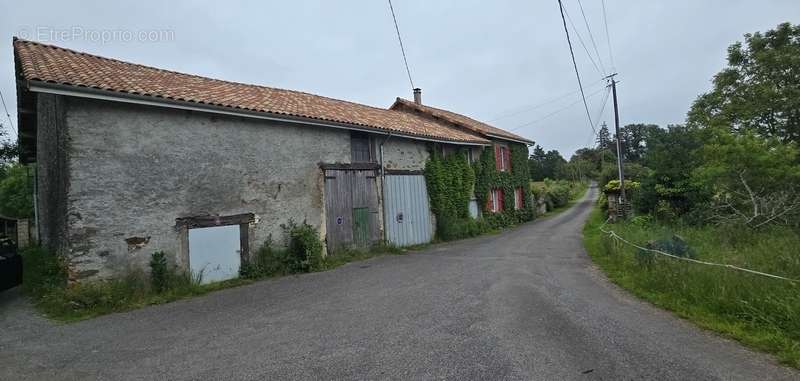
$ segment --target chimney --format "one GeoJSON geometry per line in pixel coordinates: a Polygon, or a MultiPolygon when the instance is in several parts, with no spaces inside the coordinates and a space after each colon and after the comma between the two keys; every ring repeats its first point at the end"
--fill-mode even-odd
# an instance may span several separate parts
{"type": "Polygon", "coordinates": [[[421,105],[422,104],[421,99],[421,89],[419,88],[414,88],[413,91],[414,98],[414,102],[419,105],[421,105]]]}

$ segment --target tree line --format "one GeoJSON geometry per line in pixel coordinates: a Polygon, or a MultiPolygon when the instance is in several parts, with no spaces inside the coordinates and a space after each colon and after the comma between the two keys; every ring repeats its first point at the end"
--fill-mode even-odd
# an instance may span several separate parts
{"type": "MultiPolygon", "coordinates": [[[[647,123],[630,124],[621,128],[621,150],[626,178],[641,183],[632,198],[634,208],[640,213],[647,213],[660,218],[693,223],[733,223],[755,228],[777,224],[797,226],[800,221],[800,148],[800,26],[784,22],[772,30],[744,35],[744,41],[732,44],[727,50],[727,66],[713,77],[711,90],[699,96],[691,105],[684,124],[662,127],[647,123]]],[[[546,152],[539,146],[535,147],[529,160],[533,180],[552,178],[574,179],[587,178],[597,179],[601,186],[617,178],[616,157],[616,136],[610,134],[606,127],[598,132],[596,147],[579,149],[567,162],[556,150],[546,152]]]]}

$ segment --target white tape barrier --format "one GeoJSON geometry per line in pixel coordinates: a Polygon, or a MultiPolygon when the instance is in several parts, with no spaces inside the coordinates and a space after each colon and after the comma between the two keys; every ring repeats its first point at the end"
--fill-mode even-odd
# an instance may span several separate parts
{"type": "Polygon", "coordinates": [[[722,267],[776,279],[784,280],[795,283],[800,281],[800,280],[793,279],[744,268],[728,264],[724,264],[702,261],[690,258],[678,256],[661,251],[640,246],[629,241],[620,236],[615,231],[603,229],[609,220],[607,220],[600,226],[600,230],[611,238],[625,243],[636,248],[662,255],[672,258],[689,262],[711,266],[722,267]]]}

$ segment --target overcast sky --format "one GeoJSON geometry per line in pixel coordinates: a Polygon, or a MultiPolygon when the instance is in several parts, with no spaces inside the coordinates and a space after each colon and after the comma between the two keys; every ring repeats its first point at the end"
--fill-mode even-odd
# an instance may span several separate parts
{"type": "MultiPolygon", "coordinates": [[[[14,35],[113,58],[216,78],[303,91],[380,107],[389,107],[396,97],[412,97],[387,1],[256,1],[246,2],[152,1],[123,2],[7,1],[0,2],[0,87],[16,126],[16,101],[11,40],[14,35]],[[112,33],[112,41],[98,40],[101,32],[112,33]]],[[[423,88],[423,103],[455,111],[518,133],[568,157],[574,150],[592,143],[592,132],[581,102],[556,0],[516,1],[451,1],[393,0],[415,86],[423,88]]],[[[643,122],[663,125],[683,122],[688,108],[697,95],[709,89],[712,76],[724,66],[726,48],[748,32],[768,30],[785,21],[800,23],[800,5],[797,0],[749,1],[628,1],[606,0],[611,51],[604,31],[601,0],[581,0],[605,71],[617,70],[621,124],[643,122]]],[[[598,119],[604,95],[602,75],[595,69],[570,26],[575,51],[593,118],[613,124],[611,102],[598,119]]],[[[576,0],[563,0],[567,10],[590,52],[595,52],[576,0]]]]}

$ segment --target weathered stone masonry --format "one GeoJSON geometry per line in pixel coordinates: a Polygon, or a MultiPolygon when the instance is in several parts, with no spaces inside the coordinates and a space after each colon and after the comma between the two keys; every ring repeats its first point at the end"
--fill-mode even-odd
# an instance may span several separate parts
{"type": "Polygon", "coordinates": [[[36,174],[37,178],[37,197],[36,202],[39,213],[39,236],[43,245],[53,252],[64,253],[66,249],[66,219],[68,179],[65,175],[67,171],[67,131],[65,123],[64,98],[53,95],[43,94],[38,97],[37,104],[37,146],[38,158],[36,174]]]}
{"type": "Polygon", "coordinates": [[[64,204],[67,218],[64,228],[58,220],[58,208],[46,208],[52,215],[43,220],[42,232],[48,236],[63,229],[68,247],[58,250],[65,254],[76,277],[105,278],[120,274],[133,266],[145,267],[152,253],[159,250],[169,253],[177,265],[185,266],[187,258],[182,257],[182,231],[176,228],[176,218],[207,215],[233,215],[253,212],[256,221],[250,225],[249,246],[256,248],[271,235],[279,239],[282,233],[280,225],[291,219],[300,222],[304,221],[324,232],[321,162],[350,162],[349,131],[298,125],[195,112],[76,98],[40,95],[40,103],[62,105],[67,136],[66,143],[68,155],[62,155],[52,162],[47,151],[61,129],[53,130],[43,122],[56,107],[40,107],[39,203],[64,204]],[[59,177],[54,167],[63,168],[62,161],[69,168],[59,177]],[[58,194],[67,194],[66,202],[56,199],[58,194]],[[70,184],[63,193],[56,188],[70,184]]]}

